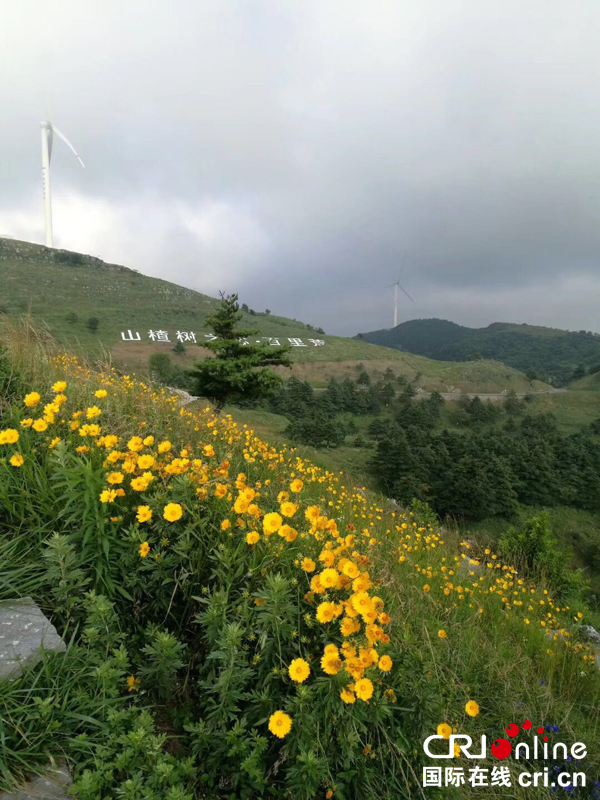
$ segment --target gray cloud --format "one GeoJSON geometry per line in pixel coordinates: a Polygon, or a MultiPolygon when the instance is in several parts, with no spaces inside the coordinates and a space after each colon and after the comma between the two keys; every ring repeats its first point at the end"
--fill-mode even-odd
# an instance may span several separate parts
{"type": "Polygon", "coordinates": [[[351,333],[391,325],[391,283],[399,274],[417,303],[403,305],[400,318],[442,316],[476,326],[500,320],[599,330],[597,309],[600,298],[600,112],[594,97],[600,77],[600,9],[594,0],[536,0],[496,3],[471,0],[408,0],[280,2],[116,0],[23,0],[0,7],[0,141],[0,232],[42,241],[38,122],[48,114],[72,140],[86,161],[85,173],[59,142],[52,157],[55,234],[59,245],[89,252],[214,294],[219,288],[236,289],[249,304],[322,325],[328,332],[351,333]]]}

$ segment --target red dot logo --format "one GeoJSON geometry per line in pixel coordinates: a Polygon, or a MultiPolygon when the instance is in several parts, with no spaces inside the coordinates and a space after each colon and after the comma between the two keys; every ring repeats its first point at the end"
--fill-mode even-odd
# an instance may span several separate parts
{"type": "Polygon", "coordinates": [[[543,727],[539,727],[536,729],[538,734],[542,734],[544,732],[544,728],[543,727]]]}
{"type": "Polygon", "coordinates": [[[522,725],[523,729],[527,731],[531,729],[532,725],[531,721],[529,720],[525,720],[522,725]]]}
{"type": "Polygon", "coordinates": [[[509,724],[506,728],[506,732],[508,736],[512,738],[513,737],[517,736],[519,732],[519,728],[518,725],[514,724],[509,724]]]}
{"type": "Polygon", "coordinates": [[[501,760],[507,758],[511,753],[511,744],[507,739],[503,738],[499,738],[492,743],[491,748],[492,755],[496,758],[501,760]]]}

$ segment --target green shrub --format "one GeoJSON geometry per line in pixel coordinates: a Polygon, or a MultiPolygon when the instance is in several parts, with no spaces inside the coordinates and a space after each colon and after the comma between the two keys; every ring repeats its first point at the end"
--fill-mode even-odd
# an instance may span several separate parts
{"type": "Polygon", "coordinates": [[[502,556],[513,563],[526,574],[546,581],[558,596],[580,595],[585,587],[580,572],[571,570],[572,554],[568,551],[562,551],[552,533],[549,514],[544,511],[526,520],[521,528],[510,526],[499,540],[499,551],[502,556]]]}

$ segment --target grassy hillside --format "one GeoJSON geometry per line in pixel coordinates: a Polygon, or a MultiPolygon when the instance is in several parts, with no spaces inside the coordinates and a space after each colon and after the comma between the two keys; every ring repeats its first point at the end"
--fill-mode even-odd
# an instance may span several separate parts
{"type": "Polygon", "coordinates": [[[481,357],[500,361],[517,369],[527,372],[532,371],[540,378],[561,385],[567,383],[580,363],[588,367],[600,366],[600,334],[584,331],[574,332],[523,324],[494,323],[485,328],[474,329],[458,325],[450,321],[437,319],[409,320],[394,328],[359,334],[360,340],[403,350],[441,360],[460,361],[481,357]]]}
{"type": "MultiPolygon", "coordinates": [[[[215,299],[164,280],[148,277],[130,269],[78,254],[0,238],[0,312],[13,318],[29,312],[35,320],[44,322],[57,341],[72,349],[89,355],[107,351],[119,366],[138,373],[146,371],[149,357],[153,352],[171,352],[178,331],[194,332],[199,343],[209,331],[204,320],[217,304],[215,299]],[[152,342],[148,336],[150,331],[168,331],[170,343],[152,342]],[[130,330],[140,334],[140,341],[123,341],[121,334],[130,330]],[[98,319],[98,330],[92,333],[87,324],[91,316],[98,319]]],[[[521,393],[543,386],[529,381],[521,373],[491,361],[463,364],[443,363],[377,346],[359,340],[320,334],[303,323],[273,315],[247,313],[242,325],[259,330],[259,336],[276,337],[283,343],[292,338],[300,338],[306,346],[291,348],[294,361],[293,373],[317,385],[326,383],[330,376],[352,375],[361,361],[372,375],[380,375],[388,368],[428,390],[498,392],[511,389],[521,393]],[[325,340],[324,346],[314,346],[309,339],[325,340]]],[[[189,343],[186,354],[178,358],[181,366],[190,366],[207,351],[189,343]]]]}
{"type": "MultiPolygon", "coordinates": [[[[73,793],[82,800],[110,797],[149,797],[176,800],[285,797],[294,800],[405,800],[438,796],[422,787],[423,740],[441,729],[496,740],[511,722],[549,725],[549,743],[584,741],[589,755],[575,766],[591,787],[598,774],[598,671],[579,622],[588,620],[586,608],[552,596],[545,585],[486,551],[445,534],[423,508],[404,511],[285,448],[268,445],[247,423],[201,410],[180,412],[174,398],[104,367],[100,373],[52,349],[34,336],[5,328],[0,375],[0,556],[3,576],[0,598],[32,595],[69,643],[68,650],[30,668],[16,681],[1,683],[0,789],[54,759],[65,759],[74,775],[73,793]]],[[[563,760],[506,759],[512,789],[489,785],[484,797],[525,799],[532,794],[516,782],[520,771],[574,771],[563,760]]],[[[468,782],[450,791],[457,800],[474,796],[468,782]]],[[[458,753],[450,764],[467,772],[471,764],[458,753]]],[[[530,745],[537,734],[533,729],[518,736],[530,745]]],[[[545,800],[556,795],[540,786],[535,795],[545,800]]],[[[477,765],[490,769],[497,764],[490,755],[477,765]]]]}
{"type": "Polygon", "coordinates": [[[569,389],[575,391],[596,392],[600,392],[600,371],[586,376],[570,384],[569,389]]]}

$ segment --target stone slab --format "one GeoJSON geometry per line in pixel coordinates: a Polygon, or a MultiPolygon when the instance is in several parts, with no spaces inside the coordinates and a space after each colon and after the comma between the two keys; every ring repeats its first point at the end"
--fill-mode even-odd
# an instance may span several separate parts
{"type": "Polygon", "coordinates": [[[61,766],[48,771],[44,774],[33,779],[21,788],[0,794],[0,800],[67,800],[72,799],[67,790],[72,782],[70,774],[66,766],[61,766]]]}
{"type": "Polygon", "coordinates": [[[26,667],[33,665],[40,659],[42,652],[65,652],[66,646],[56,629],[30,597],[0,602],[0,679],[14,679],[20,676],[26,667]]]}

